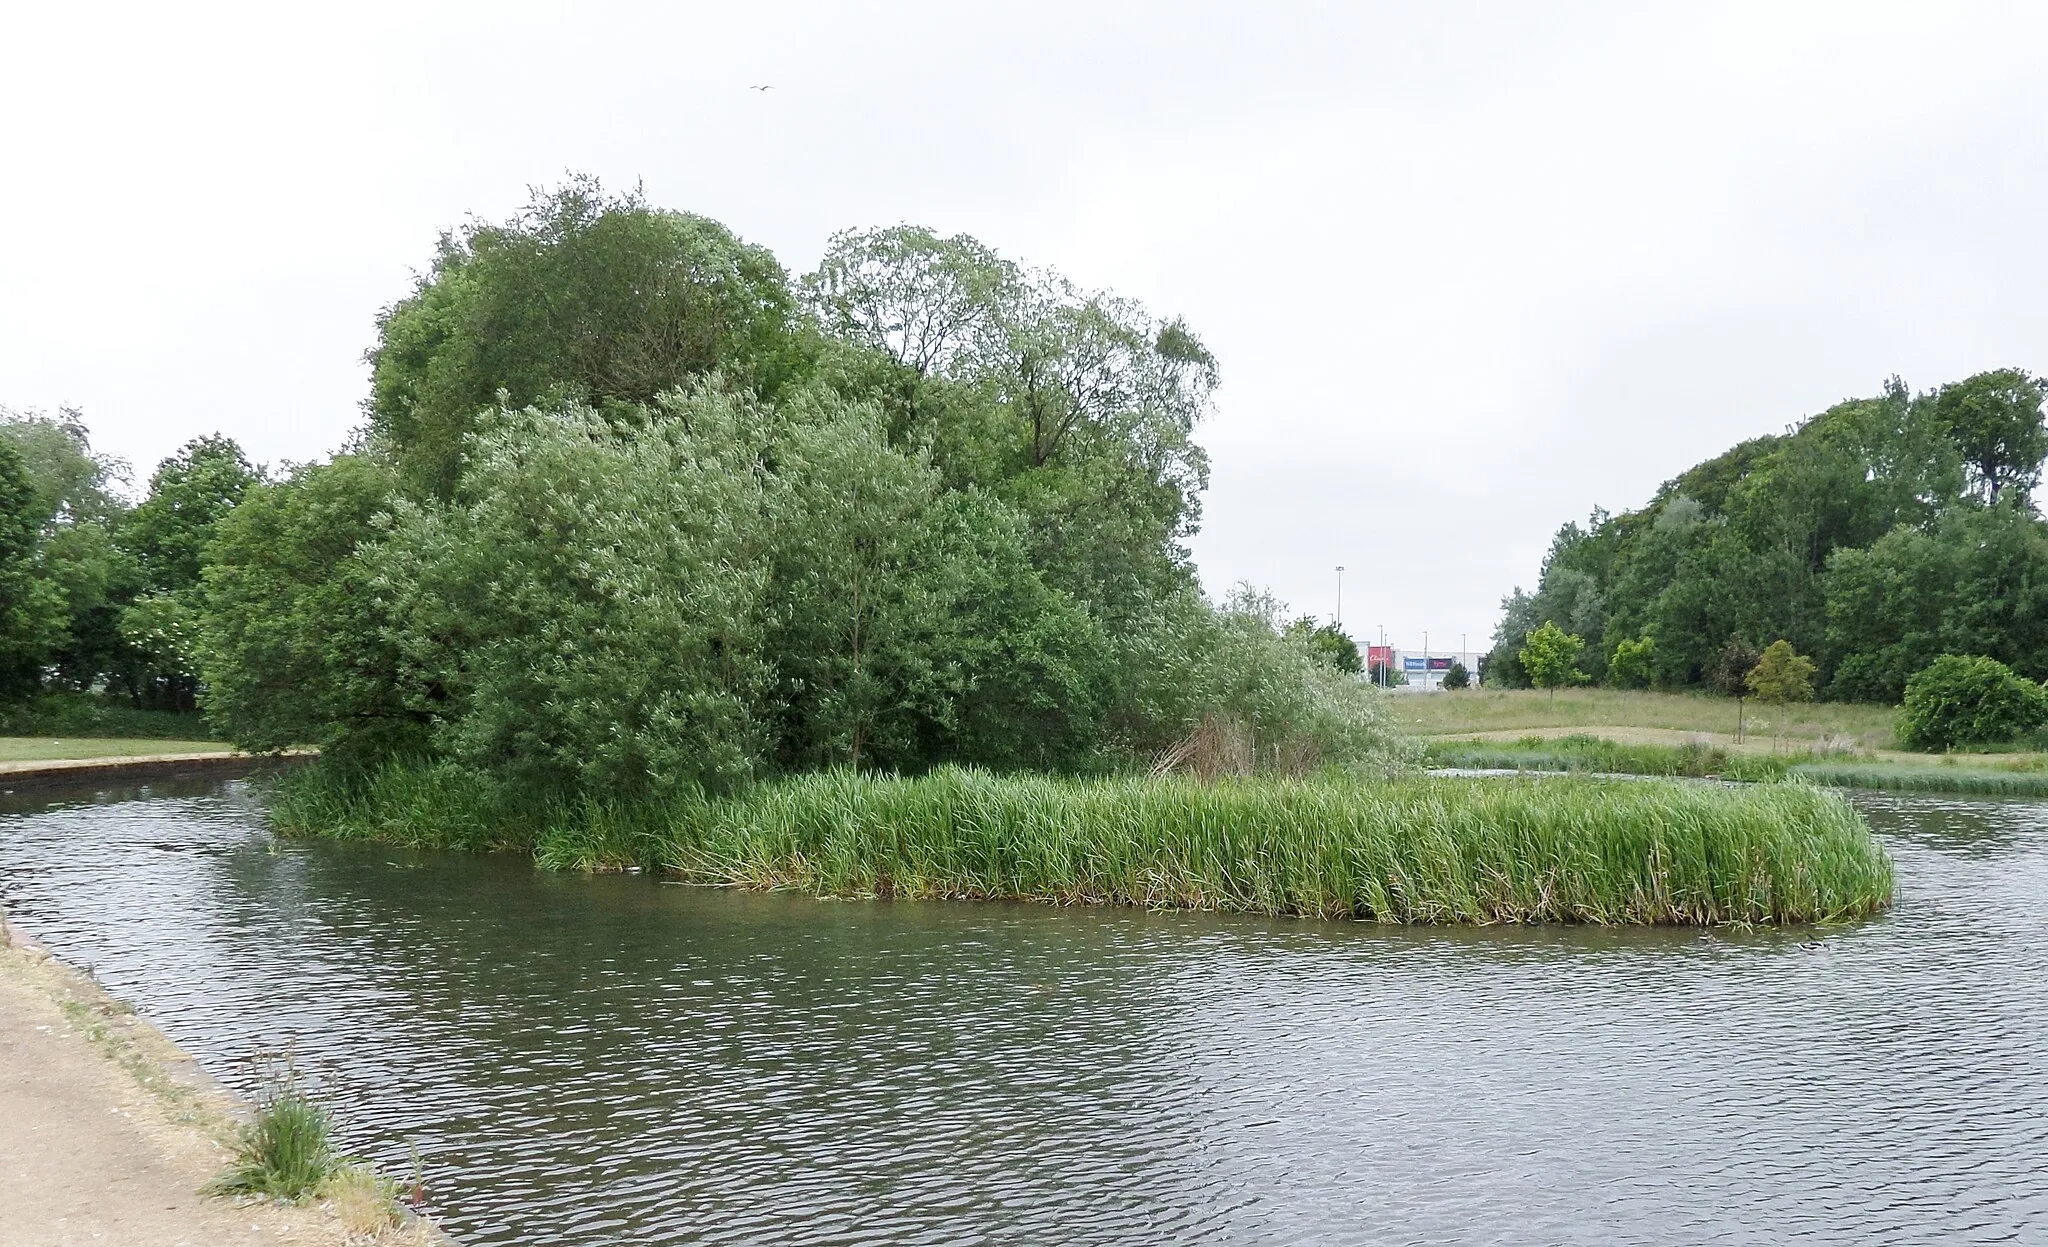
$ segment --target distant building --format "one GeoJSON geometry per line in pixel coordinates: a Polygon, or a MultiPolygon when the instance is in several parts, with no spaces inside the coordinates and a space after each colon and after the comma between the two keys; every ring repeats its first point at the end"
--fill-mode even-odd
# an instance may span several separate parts
{"type": "Polygon", "coordinates": [[[1406,691],[1439,691],[1442,680],[1454,664],[1463,661],[1468,672],[1474,670],[1470,655],[1411,652],[1391,646],[1374,645],[1366,647],[1366,670],[1369,675],[1382,666],[1400,675],[1401,683],[1397,686],[1406,691]]]}

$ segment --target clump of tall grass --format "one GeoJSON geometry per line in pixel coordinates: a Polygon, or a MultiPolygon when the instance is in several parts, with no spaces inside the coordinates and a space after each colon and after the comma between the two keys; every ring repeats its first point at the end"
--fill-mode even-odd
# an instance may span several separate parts
{"type": "Polygon", "coordinates": [[[349,770],[322,763],[285,775],[275,787],[269,811],[273,826],[281,832],[315,834],[346,839],[369,839],[415,847],[449,848],[476,851],[530,847],[539,824],[530,805],[515,801],[478,771],[446,763],[394,762],[367,772],[349,770]]]}
{"type": "Polygon", "coordinates": [[[1916,792],[2048,797],[2048,774],[2015,770],[1974,770],[1947,766],[1808,764],[1792,767],[1790,776],[1809,783],[1837,787],[1916,792]]]}
{"type": "Polygon", "coordinates": [[[292,1080],[271,1081],[260,1096],[251,1120],[243,1127],[236,1144],[234,1162],[210,1185],[213,1193],[261,1197],[286,1202],[300,1202],[318,1194],[343,1166],[332,1145],[332,1119],[330,1113],[292,1080]]]}
{"type": "MultiPolygon", "coordinates": [[[[1892,865],[1859,817],[1840,797],[1801,784],[1744,788],[1584,779],[1229,780],[1209,785],[1181,777],[1075,779],[945,769],[912,779],[834,772],[787,779],[718,799],[689,794],[654,803],[532,803],[520,826],[502,825],[547,867],[597,869],[643,865],[691,882],[856,897],[1012,899],[1067,904],[1112,903],[1412,923],[1576,922],[1606,924],[1793,923],[1851,918],[1881,910],[1892,897],[1892,865]]],[[[418,780],[389,778],[317,804],[330,829],[306,823],[312,800],[283,801],[299,829],[380,835],[414,844],[475,845],[475,826],[494,815],[470,811],[438,831],[447,798],[417,798],[418,780]],[[406,807],[377,807],[379,793],[414,797],[406,807]]]]}
{"type": "Polygon", "coordinates": [[[1767,782],[1783,778],[1798,757],[1736,754],[1719,747],[1689,742],[1681,745],[1628,744],[1586,734],[1574,734],[1558,738],[1524,737],[1514,742],[1432,741],[1426,746],[1426,764],[1439,768],[1600,773],[1699,778],[1710,777],[1749,782],[1767,782]]]}
{"type": "Polygon", "coordinates": [[[251,1119],[239,1129],[231,1164],[205,1188],[210,1194],[300,1204],[319,1199],[330,1207],[350,1239],[383,1241],[384,1232],[404,1225],[407,1215],[399,1201],[400,1187],[366,1162],[346,1158],[336,1151],[333,1140],[334,1119],[328,1109],[304,1089],[288,1061],[266,1073],[251,1119]]]}

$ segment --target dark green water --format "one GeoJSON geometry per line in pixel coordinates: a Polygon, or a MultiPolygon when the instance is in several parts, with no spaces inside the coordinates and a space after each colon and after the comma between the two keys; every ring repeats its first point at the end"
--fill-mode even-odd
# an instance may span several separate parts
{"type": "Polygon", "coordinates": [[[402,1169],[417,1146],[434,1208],[465,1243],[1923,1243],[2048,1242],[2048,805],[1898,796],[1860,797],[1898,860],[1904,896],[1895,915],[1848,931],[1708,937],[1686,932],[1390,931],[1336,924],[971,904],[837,903],[536,872],[525,860],[412,854],[372,846],[270,841],[257,792],[233,783],[13,800],[0,821],[0,896],[18,921],[130,1002],[231,1084],[248,1087],[257,1055],[289,1047],[340,1109],[349,1146],[402,1169]]]}

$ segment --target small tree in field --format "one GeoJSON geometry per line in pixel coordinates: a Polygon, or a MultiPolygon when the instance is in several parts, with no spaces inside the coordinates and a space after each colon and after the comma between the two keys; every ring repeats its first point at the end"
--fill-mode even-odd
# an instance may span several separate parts
{"type": "Polygon", "coordinates": [[[1548,622],[1526,635],[1524,646],[1518,651],[1518,657],[1536,687],[1549,690],[1554,703],[1555,688],[1577,683],[1582,677],[1574,665],[1585,644],[1581,637],[1566,632],[1553,622],[1548,622]]]}
{"type": "Polygon", "coordinates": [[[1738,704],[1738,717],[1736,739],[1738,744],[1743,738],[1742,700],[1749,693],[1748,676],[1761,660],[1761,655],[1739,638],[1731,637],[1719,653],[1712,672],[1712,680],[1719,691],[1736,699],[1738,704]]]}
{"type": "Polygon", "coordinates": [[[1816,669],[1812,661],[1796,652],[1788,640],[1780,639],[1768,646],[1754,668],[1747,674],[1746,682],[1750,691],[1761,700],[1776,706],[1779,711],[1778,733],[1781,745],[1784,735],[1784,708],[1788,703],[1809,701],[1813,698],[1812,677],[1816,669]]]}
{"type": "Polygon", "coordinates": [[[1447,670],[1440,684],[1441,689],[1454,691],[1467,689],[1470,684],[1470,674],[1461,662],[1454,662],[1447,670]]]}
{"type": "Polygon", "coordinates": [[[1639,689],[1648,687],[1652,679],[1655,648],[1653,639],[1647,635],[1638,640],[1623,639],[1619,641],[1608,666],[1608,683],[1615,688],[1639,689]]]}

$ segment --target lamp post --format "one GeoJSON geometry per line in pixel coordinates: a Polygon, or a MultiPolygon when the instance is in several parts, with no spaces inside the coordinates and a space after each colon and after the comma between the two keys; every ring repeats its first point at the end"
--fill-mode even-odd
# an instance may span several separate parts
{"type": "Polygon", "coordinates": [[[1335,569],[1337,576],[1336,608],[1334,626],[1340,633],[1342,629],[1342,576],[1345,570],[1344,565],[1337,565],[1335,569]]]}

